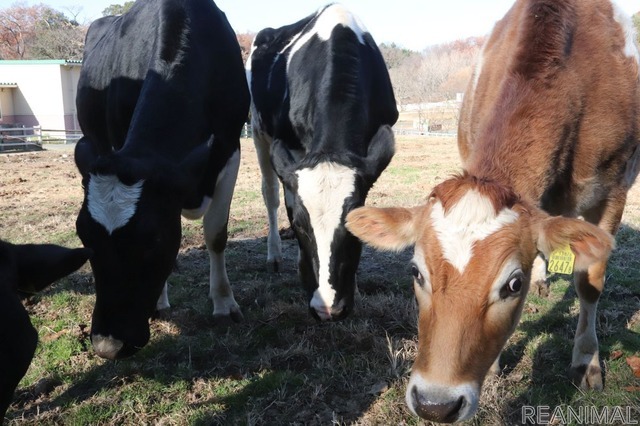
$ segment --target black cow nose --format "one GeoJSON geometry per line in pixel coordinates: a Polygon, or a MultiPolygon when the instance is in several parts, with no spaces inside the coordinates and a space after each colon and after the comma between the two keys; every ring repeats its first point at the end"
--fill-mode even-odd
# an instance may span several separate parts
{"type": "Polygon", "coordinates": [[[464,404],[465,400],[463,396],[461,396],[455,400],[447,402],[434,402],[430,401],[418,392],[417,388],[414,386],[412,390],[414,409],[418,416],[424,419],[440,423],[454,423],[459,417],[460,411],[464,404]]]}
{"type": "Polygon", "coordinates": [[[350,309],[345,299],[342,299],[332,307],[331,312],[332,320],[337,321],[341,320],[347,317],[350,312],[350,309]]]}

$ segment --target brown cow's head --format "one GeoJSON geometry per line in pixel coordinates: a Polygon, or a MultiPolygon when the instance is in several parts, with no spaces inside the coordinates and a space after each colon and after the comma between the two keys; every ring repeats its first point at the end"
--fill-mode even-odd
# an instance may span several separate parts
{"type": "Polygon", "coordinates": [[[447,180],[436,187],[425,205],[413,208],[358,208],[347,216],[347,228],[365,242],[384,250],[399,250],[413,245],[415,249],[413,264],[414,288],[419,308],[419,347],[406,394],[406,401],[411,411],[423,418],[440,422],[455,422],[467,419],[475,413],[484,378],[517,324],[529,286],[532,264],[539,251],[547,257],[554,249],[569,245],[576,257],[574,270],[583,270],[596,261],[606,260],[614,244],[609,234],[582,220],[551,216],[521,200],[508,188],[490,181],[464,175],[447,180]]]}

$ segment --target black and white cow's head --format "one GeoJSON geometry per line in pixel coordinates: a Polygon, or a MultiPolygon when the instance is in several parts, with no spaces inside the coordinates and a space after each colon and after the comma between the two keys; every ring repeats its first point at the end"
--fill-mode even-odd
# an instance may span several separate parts
{"type": "Polygon", "coordinates": [[[28,295],[36,293],[55,281],[71,273],[83,265],[91,254],[89,249],[70,249],[50,244],[27,244],[15,245],[0,240],[0,424],[13,397],[14,391],[29,367],[37,346],[38,334],[32,325],[27,312],[20,301],[19,293],[28,295]]]}
{"type": "Polygon", "coordinates": [[[353,236],[345,227],[345,218],[350,211],[363,205],[369,190],[390,161],[394,153],[394,138],[390,126],[382,125],[370,142],[366,156],[362,157],[344,153],[311,153],[298,160],[296,153],[288,150],[282,141],[274,139],[271,149],[271,160],[276,172],[291,196],[287,201],[287,212],[299,244],[299,274],[309,299],[309,307],[313,316],[321,320],[338,320],[346,317],[353,308],[357,269],[360,258],[362,245],[359,239],[353,236]]]}
{"type": "Polygon", "coordinates": [[[76,222],[77,233],[85,246],[94,252],[91,263],[96,285],[96,300],[92,320],[91,338],[94,349],[99,356],[110,359],[122,358],[134,354],[148,342],[150,336],[149,323],[166,280],[173,268],[181,240],[181,211],[186,198],[193,194],[209,156],[209,146],[203,144],[194,150],[176,167],[161,159],[145,156],[125,156],[116,152],[101,156],[96,153],[88,140],[84,139],[78,143],[75,153],[76,164],[83,177],[84,201],[76,222]]]}

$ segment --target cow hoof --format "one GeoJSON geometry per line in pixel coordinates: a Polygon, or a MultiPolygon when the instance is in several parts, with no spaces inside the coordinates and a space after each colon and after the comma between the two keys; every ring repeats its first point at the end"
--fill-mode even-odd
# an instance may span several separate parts
{"type": "Polygon", "coordinates": [[[152,314],[152,319],[155,319],[163,321],[169,320],[171,317],[171,310],[167,308],[168,309],[157,309],[155,310],[153,316],[152,314]]]}
{"type": "Polygon", "coordinates": [[[487,377],[488,376],[492,376],[497,377],[501,375],[502,371],[501,366],[500,368],[499,362],[494,362],[490,368],[489,369],[487,377]]]}
{"type": "Polygon", "coordinates": [[[542,280],[538,280],[536,281],[532,281],[530,287],[529,293],[531,293],[537,295],[541,297],[546,298],[549,296],[549,286],[546,281],[542,280]]]}
{"type": "Polygon", "coordinates": [[[576,367],[571,367],[570,373],[573,383],[581,389],[584,390],[603,390],[603,380],[602,371],[599,366],[587,365],[581,365],[576,367]]]}
{"type": "Polygon", "coordinates": [[[295,239],[295,234],[294,230],[290,227],[286,227],[288,228],[283,228],[279,230],[279,234],[282,240],[295,239]]]}
{"type": "Polygon", "coordinates": [[[239,323],[244,321],[244,317],[240,309],[234,310],[227,314],[213,313],[214,323],[217,325],[229,326],[235,323],[239,323]]]}
{"type": "Polygon", "coordinates": [[[270,273],[278,273],[279,271],[281,261],[277,260],[269,260],[271,261],[267,261],[267,271],[270,273]]]}

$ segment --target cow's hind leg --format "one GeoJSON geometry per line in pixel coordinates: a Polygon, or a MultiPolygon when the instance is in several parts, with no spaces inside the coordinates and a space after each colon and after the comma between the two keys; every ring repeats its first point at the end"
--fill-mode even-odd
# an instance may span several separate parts
{"type": "Polygon", "coordinates": [[[256,130],[254,134],[254,142],[258,159],[262,175],[262,194],[267,209],[269,229],[267,241],[267,269],[273,272],[277,272],[282,261],[281,240],[278,227],[278,209],[280,204],[279,191],[279,180],[272,166],[270,158],[270,143],[265,136],[256,130]]]}
{"type": "Polygon", "coordinates": [[[543,297],[547,297],[549,292],[549,285],[546,280],[547,261],[539,253],[535,259],[532,267],[531,278],[531,283],[529,292],[543,297]]]}
{"type": "MultiPolygon", "coordinates": [[[[573,350],[571,369],[572,376],[574,383],[584,389],[594,389],[599,390],[603,388],[603,379],[599,356],[599,347],[596,332],[597,304],[604,287],[606,262],[599,262],[590,266],[587,271],[576,273],[574,277],[574,282],[580,303],[580,309],[573,350]]],[[[615,236],[621,219],[626,199],[626,192],[622,192],[612,196],[600,206],[589,211],[584,214],[585,220],[595,224],[615,236]]]]}
{"type": "Polygon", "coordinates": [[[238,149],[232,155],[223,169],[218,176],[211,204],[203,219],[205,239],[210,258],[210,287],[209,296],[212,300],[214,305],[213,316],[217,319],[231,318],[235,322],[242,322],[243,316],[239,306],[235,300],[230,284],[226,269],[224,252],[227,241],[227,228],[230,205],[237,176],[240,160],[240,150],[238,149]]]}
{"type": "Polygon", "coordinates": [[[160,296],[157,302],[156,303],[156,311],[160,311],[162,310],[169,309],[170,307],[170,303],[168,297],[168,284],[169,283],[165,282],[160,296]]]}

